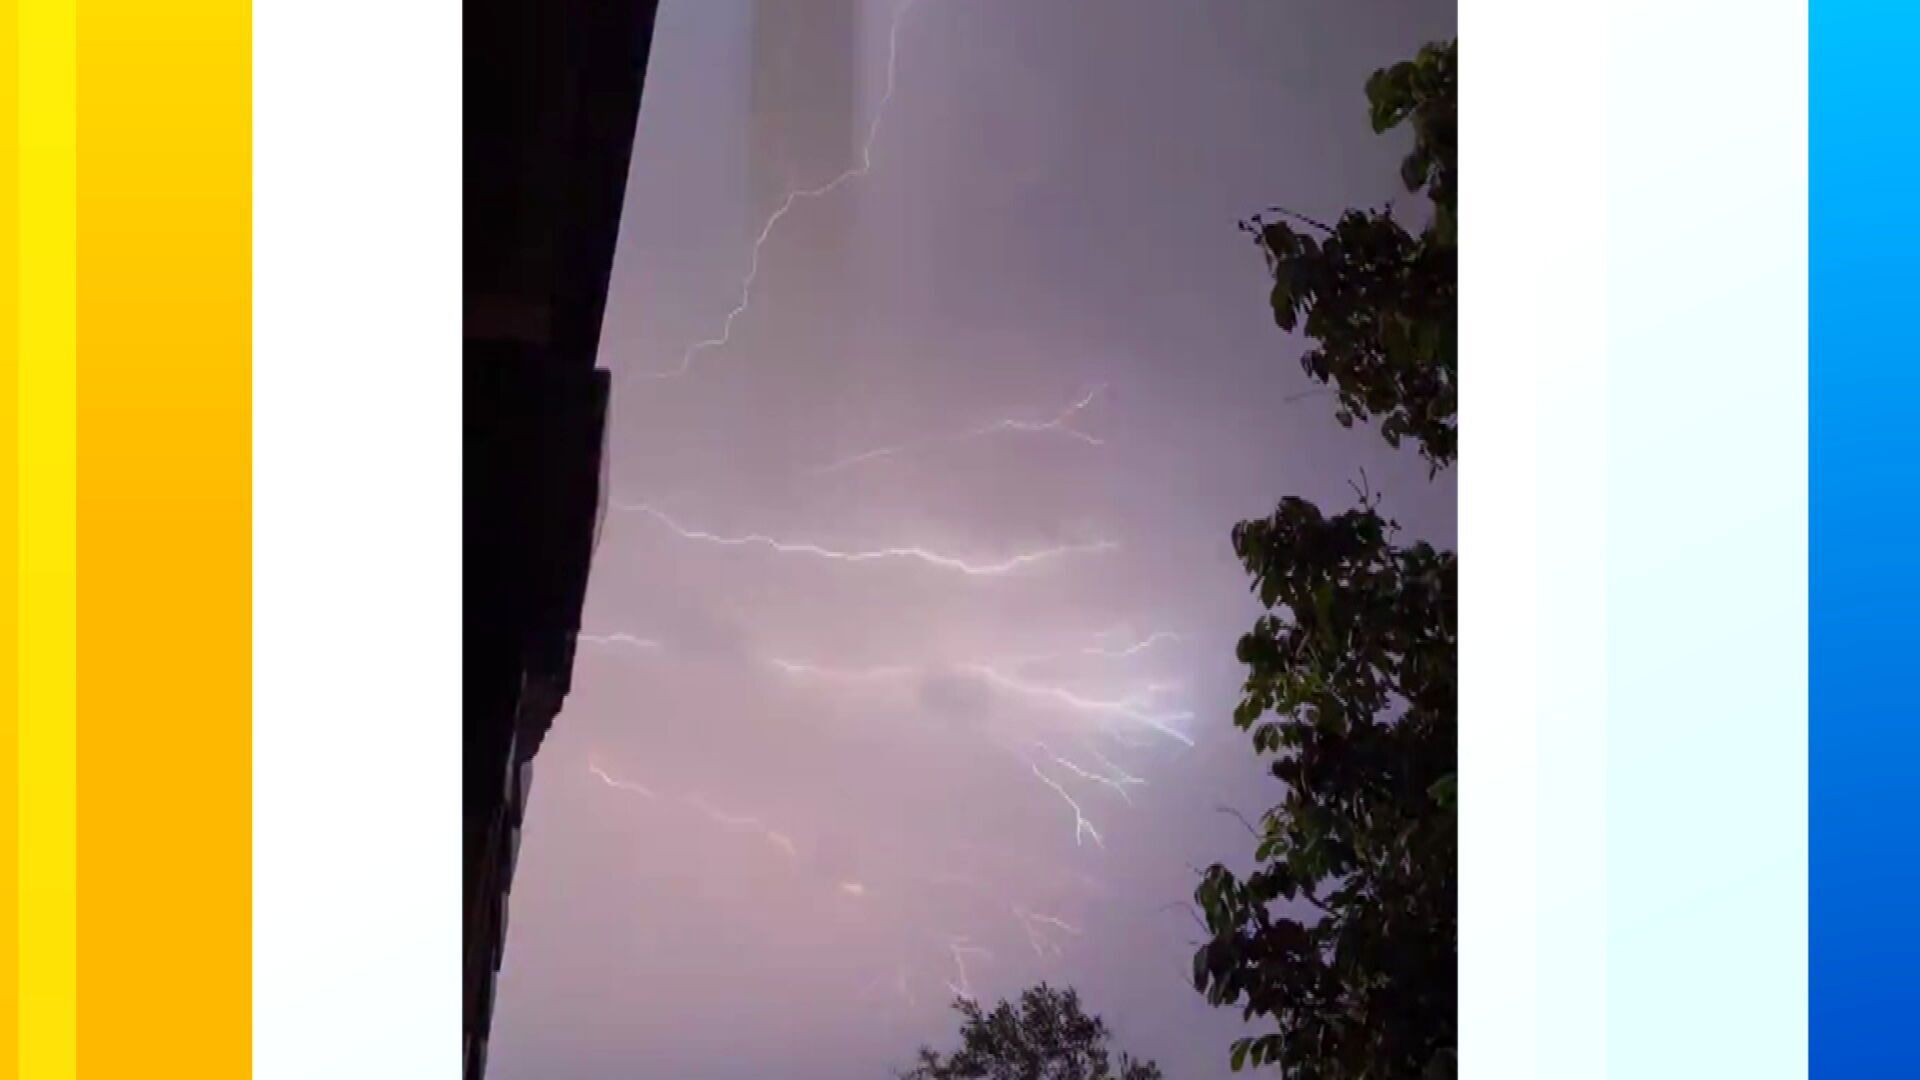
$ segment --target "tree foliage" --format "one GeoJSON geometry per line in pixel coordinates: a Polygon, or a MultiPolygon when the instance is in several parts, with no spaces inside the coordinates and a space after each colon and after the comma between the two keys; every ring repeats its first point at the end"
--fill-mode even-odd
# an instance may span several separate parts
{"type": "Polygon", "coordinates": [[[1370,501],[1330,518],[1302,499],[1288,498],[1270,518],[1242,523],[1234,532],[1235,547],[1268,610],[1237,646],[1248,676],[1235,717],[1286,789],[1282,802],[1263,816],[1255,870],[1241,879],[1219,864],[1208,869],[1196,894],[1212,937],[1195,955],[1194,982],[1214,1004],[1241,1004],[1246,1017],[1271,1016],[1280,1030],[1235,1044],[1233,1062],[1277,1063],[1301,1079],[1423,1077],[1453,1045],[1456,954],[1456,845],[1452,786],[1456,757],[1456,561],[1427,544],[1393,545],[1394,527],[1370,501]]]}
{"type": "Polygon", "coordinates": [[[1073,988],[1056,989],[1044,984],[1024,991],[1017,1005],[1002,1001],[989,1013],[973,1000],[959,999],[953,1006],[962,1015],[961,1048],[944,1058],[929,1048],[922,1048],[918,1065],[900,1075],[903,1080],[1161,1080],[1162,1073],[1154,1062],[1133,1060],[1122,1052],[1115,1063],[1106,1047],[1110,1035],[1100,1017],[1086,1015],[1073,988]]]}
{"type": "MultiPolygon", "coordinates": [[[[1219,864],[1207,869],[1195,893],[1211,937],[1194,955],[1193,983],[1215,1005],[1239,1005],[1247,1019],[1269,1018],[1278,1030],[1234,1042],[1231,1065],[1275,1066],[1298,1080],[1420,1080],[1454,1075],[1457,992],[1457,827],[1456,557],[1424,543],[1397,544],[1398,525],[1381,515],[1377,498],[1363,492],[1358,505],[1331,517],[1303,498],[1285,498],[1271,516],[1237,525],[1232,540],[1265,612],[1237,645],[1247,676],[1234,719],[1286,788],[1281,802],[1262,816],[1254,869],[1242,878],[1219,864]]],[[[1367,84],[1376,131],[1412,120],[1416,144],[1401,172],[1409,188],[1425,192],[1437,205],[1433,223],[1415,238],[1383,214],[1349,213],[1319,241],[1281,225],[1263,225],[1280,325],[1313,339],[1307,370],[1339,390],[1342,422],[1378,415],[1389,442],[1412,438],[1436,471],[1454,461],[1453,54],[1451,43],[1424,49],[1417,60],[1378,72],[1367,84]]]]}
{"type": "Polygon", "coordinates": [[[1457,386],[1456,113],[1455,43],[1424,47],[1417,58],[1374,73],[1366,88],[1375,132],[1410,124],[1415,144],[1403,162],[1400,176],[1409,191],[1424,194],[1432,203],[1431,221],[1417,234],[1408,232],[1387,210],[1350,210],[1331,226],[1279,208],[1242,222],[1264,254],[1273,283],[1269,301],[1281,329],[1301,332],[1315,343],[1300,359],[1306,374],[1336,391],[1343,426],[1378,417],[1382,434],[1394,447],[1412,439],[1436,471],[1452,463],[1457,453],[1457,386]]]}

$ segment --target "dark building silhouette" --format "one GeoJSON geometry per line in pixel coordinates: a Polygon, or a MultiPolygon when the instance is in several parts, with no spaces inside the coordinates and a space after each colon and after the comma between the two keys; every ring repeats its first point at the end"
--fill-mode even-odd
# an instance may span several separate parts
{"type": "Polygon", "coordinates": [[[508,915],[508,898],[535,753],[568,692],[591,554],[603,508],[608,374],[596,366],[596,354],[657,0],[467,0],[464,11],[464,577],[463,980],[464,1077],[484,1076],[488,1034],[508,915]]]}

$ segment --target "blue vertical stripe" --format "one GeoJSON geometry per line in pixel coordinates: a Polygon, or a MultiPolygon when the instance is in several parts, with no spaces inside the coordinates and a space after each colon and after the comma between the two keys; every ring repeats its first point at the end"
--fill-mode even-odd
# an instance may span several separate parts
{"type": "Polygon", "coordinates": [[[1920,62],[1920,5],[1870,0],[1813,0],[1810,9],[1810,413],[1809,991],[1811,1076],[1816,1080],[1920,1078],[1920,711],[1914,673],[1920,666],[1920,403],[1920,200],[1920,122],[1916,122],[1913,74],[1920,62]]]}

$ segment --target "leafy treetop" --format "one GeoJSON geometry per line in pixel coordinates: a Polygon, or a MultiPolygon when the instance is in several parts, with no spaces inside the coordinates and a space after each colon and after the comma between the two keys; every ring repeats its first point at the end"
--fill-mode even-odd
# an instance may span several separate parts
{"type": "Polygon", "coordinates": [[[1277,1064],[1298,1080],[1422,1077],[1450,1062],[1455,1030],[1457,916],[1453,795],[1456,736],[1456,557],[1420,542],[1403,548],[1390,543],[1395,527],[1370,502],[1329,518],[1304,499],[1288,498],[1272,517],[1236,527],[1234,545],[1268,610],[1239,642],[1238,656],[1249,672],[1235,719],[1286,787],[1282,802],[1263,815],[1254,871],[1242,879],[1218,864],[1207,870],[1195,894],[1212,937],[1194,956],[1194,984],[1215,1004],[1241,1004],[1245,1017],[1272,1016],[1281,1030],[1235,1043],[1232,1063],[1277,1064]],[[1275,909],[1283,900],[1308,909],[1298,918],[1275,909]]]}
{"type": "Polygon", "coordinates": [[[1056,989],[1044,984],[1024,991],[1017,1005],[1003,1001],[989,1013],[971,999],[958,999],[953,1006],[962,1015],[961,1048],[944,1058],[930,1048],[922,1048],[918,1065],[900,1075],[901,1080],[1161,1080],[1162,1074],[1156,1063],[1134,1060],[1122,1052],[1114,1062],[1107,1048],[1109,1033],[1100,1017],[1086,1015],[1073,988],[1056,989]]]}
{"type": "Polygon", "coordinates": [[[1379,417],[1382,436],[1394,447],[1412,439],[1435,471],[1451,464],[1457,455],[1457,251],[1456,246],[1457,180],[1455,42],[1424,47],[1416,59],[1376,72],[1366,86],[1374,129],[1379,133],[1410,122],[1415,145],[1402,164],[1401,177],[1409,191],[1424,194],[1433,204],[1432,220],[1417,234],[1407,231],[1388,210],[1350,210],[1331,226],[1278,207],[1241,223],[1264,253],[1273,284],[1269,299],[1277,325],[1289,332],[1300,330],[1315,343],[1300,359],[1306,374],[1337,392],[1341,424],[1379,417]]]}

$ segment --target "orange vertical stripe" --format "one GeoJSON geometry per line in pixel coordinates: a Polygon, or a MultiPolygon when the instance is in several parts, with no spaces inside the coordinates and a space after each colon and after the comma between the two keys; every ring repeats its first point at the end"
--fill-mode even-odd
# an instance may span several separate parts
{"type": "Polygon", "coordinates": [[[251,18],[246,0],[81,0],[79,30],[79,769],[79,1073],[91,1079],[178,1075],[217,1080],[251,1074],[251,18]]]}

